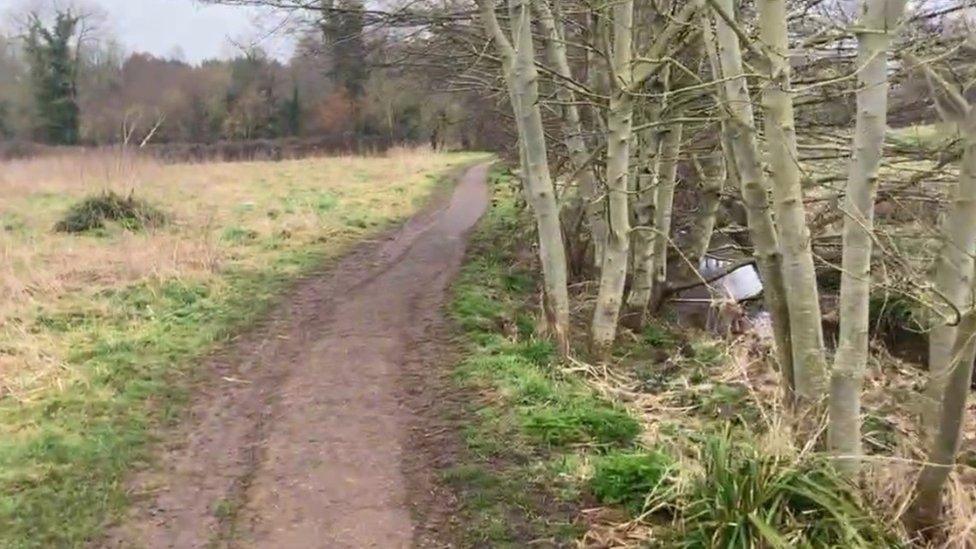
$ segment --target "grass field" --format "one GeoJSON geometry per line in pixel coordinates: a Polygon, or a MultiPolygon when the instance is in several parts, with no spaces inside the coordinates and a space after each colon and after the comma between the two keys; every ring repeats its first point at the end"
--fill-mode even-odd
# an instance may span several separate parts
{"type": "Polygon", "coordinates": [[[127,470],[148,458],[146,442],[178,419],[194,378],[193,361],[256,317],[297,277],[348,249],[350,245],[417,211],[450,169],[478,158],[471,154],[435,154],[428,151],[394,151],[383,157],[313,159],[272,163],[162,165],[150,160],[109,155],[69,156],[0,164],[0,502],[0,548],[83,546],[125,502],[123,479],[127,470]],[[78,234],[55,232],[55,225],[79,200],[108,192],[139,198],[163,213],[165,224],[140,230],[113,223],[78,234]]]}

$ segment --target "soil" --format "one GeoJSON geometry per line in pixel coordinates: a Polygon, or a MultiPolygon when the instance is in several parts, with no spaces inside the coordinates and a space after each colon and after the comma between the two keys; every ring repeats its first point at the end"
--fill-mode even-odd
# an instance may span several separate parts
{"type": "Polygon", "coordinates": [[[444,357],[450,355],[449,329],[443,314],[448,285],[461,266],[468,232],[487,207],[486,164],[467,169],[451,196],[382,239],[357,248],[331,270],[305,278],[262,324],[240,337],[207,363],[208,378],[183,428],[163,452],[158,465],[137,475],[130,486],[135,501],[130,513],[100,545],[106,547],[193,548],[197,547],[360,548],[434,547],[451,545],[446,539],[456,502],[436,481],[437,471],[454,460],[463,396],[451,393],[444,357]]]}

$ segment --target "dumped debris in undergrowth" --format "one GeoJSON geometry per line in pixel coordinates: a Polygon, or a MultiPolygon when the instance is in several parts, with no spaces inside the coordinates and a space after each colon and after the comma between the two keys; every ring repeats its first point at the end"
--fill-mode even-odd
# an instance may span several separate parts
{"type": "Polygon", "coordinates": [[[103,228],[106,221],[115,221],[130,231],[157,227],[165,224],[167,217],[162,211],[145,201],[134,197],[132,193],[125,197],[113,191],[106,191],[97,195],[89,196],[70,207],[61,219],[54,226],[56,232],[78,233],[103,228]]]}

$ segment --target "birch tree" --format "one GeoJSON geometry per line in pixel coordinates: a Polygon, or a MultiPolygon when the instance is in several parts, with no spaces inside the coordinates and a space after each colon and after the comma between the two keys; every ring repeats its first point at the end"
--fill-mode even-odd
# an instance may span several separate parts
{"type": "Polygon", "coordinates": [[[626,276],[630,243],[630,217],[628,193],[629,164],[634,94],[647,82],[656,76],[668,62],[667,53],[680,47],[679,39],[699,5],[692,2],[681,6],[673,16],[667,17],[668,22],[643,54],[635,58],[632,48],[633,0],[615,3],[612,7],[613,18],[612,29],[611,73],[613,80],[608,118],[607,169],[608,204],[608,236],[605,247],[598,294],[593,319],[591,336],[592,346],[598,355],[603,355],[614,341],[621,307],[626,276]]]}
{"type": "Polygon", "coordinates": [[[831,375],[829,407],[829,443],[832,450],[843,458],[837,464],[845,470],[850,471],[856,466],[856,458],[861,452],[860,418],[861,390],[868,354],[869,307],[875,199],[885,134],[887,130],[888,52],[896,26],[904,9],[905,0],[863,0],[861,24],[855,30],[858,39],[857,78],[857,110],[851,160],[845,198],[840,299],[840,328],[838,345],[831,375]]]}
{"type": "Polygon", "coordinates": [[[782,256],[784,282],[789,312],[795,391],[798,398],[810,404],[820,402],[826,387],[826,363],[819,297],[810,239],[804,209],[791,86],[786,0],[758,0],[760,39],[764,46],[769,79],[762,90],[766,150],[772,181],[772,192],[782,256]]]}
{"type": "Polygon", "coordinates": [[[548,162],[546,137],[539,105],[538,79],[533,42],[530,5],[527,0],[508,0],[512,16],[511,40],[501,27],[496,16],[493,0],[479,0],[481,21],[486,31],[493,39],[502,61],[503,73],[515,117],[525,181],[525,194],[534,212],[538,231],[539,249],[544,281],[547,321],[560,350],[565,354],[569,347],[569,302],[567,286],[567,264],[558,208],[548,162]]]}
{"type": "Polygon", "coordinates": [[[623,0],[614,3],[611,8],[612,18],[612,40],[610,55],[610,66],[612,79],[607,128],[607,176],[608,228],[602,266],[597,304],[592,323],[592,341],[594,350],[600,355],[604,354],[614,342],[627,272],[630,237],[629,184],[631,131],[633,112],[633,98],[630,92],[633,75],[633,54],[632,50],[633,28],[633,0],[623,0]]]}
{"type": "MultiPolygon", "coordinates": [[[[633,216],[636,226],[633,232],[633,268],[632,287],[627,297],[627,303],[630,314],[636,316],[637,325],[643,326],[652,294],[655,276],[654,259],[654,245],[657,235],[652,226],[655,222],[655,216],[660,156],[660,133],[656,127],[651,127],[643,132],[641,151],[641,168],[638,174],[633,204],[633,216]]],[[[660,116],[661,106],[658,102],[646,109],[646,117],[649,123],[657,122],[660,116]]]]}
{"type": "Polygon", "coordinates": [[[652,310],[657,308],[657,296],[661,295],[665,287],[668,267],[667,256],[670,239],[677,169],[683,130],[682,122],[672,122],[666,129],[661,139],[660,162],[659,166],[660,176],[655,192],[655,201],[656,205],[654,222],[653,259],[654,288],[652,310]]]}
{"type": "Polygon", "coordinates": [[[722,90],[729,117],[729,135],[743,199],[747,214],[748,226],[764,287],[764,299],[772,320],[777,359],[787,392],[793,391],[794,371],[790,317],[778,238],[767,196],[767,183],[764,176],[756,134],[753,108],[743,67],[741,47],[738,34],[733,27],[735,23],[732,0],[709,0],[718,14],[715,32],[718,48],[720,66],[723,77],[722,90]]]}
{"type": "Polygon", "coordinates": [[[925,394],[929,402],[924,412],[922,425],[928,444],[927,459],[916,485],[916,494],[911,517],[918,527],[930,527],[936,525],[942,513],[942,492],[959,450],[976,354],[976,269],[973,258],[976,253],[976,111],[960,92],[927,64],[907,54],[905,58],[924,72],[940,113],[946,121],[958,124],[963,140],[963,153],[958,181],[951,194],[951,203],[941,231],[945,239],[935,264],[935,288],[952,307],[959,324],[935,326],[930,336],[930,345],[948,345],[948,349],[942,347],[930,348],[930,372],[925,394]]]}
{"type": "MultiPolygon", "coordinates": [[[[963,155],[960,176],[951,194],[951,204],[940,231],[944,240],[934,263],[934,291],[950,306],[945,316],[953,320],[974,303],[972,285],[974,257],[976,253],[976,151],[972,149],[976,134],[971,106],[952,86],[930,68],[926,73],[944,121],[958,125],[964,141],[963,155]]],[[[939,432],[940,411],[951,372],[952,349],[958,334],[957,322],[936,321],[929,334],[929,375],[924,394],[925,400],[921,425],[930,439],[939,432]]]]}
{"type": "Polygon", "coordinates": [[[602,257],[602,244],[606,239],[607,227],[599,197],[600,191],[584,137],[584,129],[577,101],[577,93],[582,88],[576,83],[570,66],[566,49],[566,42],[562,22],[558,20],[546,0],[534,0],[533,5],[538,14],[538,21],[545,37],[545,47],[548,59],[553,71],[558,78],[555,83],[555,93],[561,107],[561,117],[563,140],[569,155],[578,188],[579,206],[586,219],[592,240],[601,243],[593,254],[598,267],[602,257]]]}

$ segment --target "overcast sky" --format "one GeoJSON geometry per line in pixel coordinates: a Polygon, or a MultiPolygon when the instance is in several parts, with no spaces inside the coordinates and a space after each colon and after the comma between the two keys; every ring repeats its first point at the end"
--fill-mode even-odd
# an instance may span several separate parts
{"type": "MultiPolygon", "coordinates": [[[[178,48],[182,50],[185,60],[195,63],[208,58],[230,56],[235,50],[229,39],[248,42],[257,41],[276,57],[285,58],[291,53],[291,41],[280,33],[271,33],[281,21],[281,17],[267,11],[250,8],[206,4],[195,0],[79,0],[77,4],[99,6],[107,16],[105,26],[108,33],[118,39],[127,50],[148,52],[158,56],[169,56],[178,48]]],[[[4,7],[18,7],[41,3],[59,2],[59,0],[0,0],[0,16],[5,12],[4,7]]]]}
{"type": "Polygon", "coordinates": [[[183,50],[187,61],[196,62],[208,58],[226,56],[234,50],[228,39],[252,41],[260,38],[261,44],[278,56],[285,56],[289,53],[288,40],[277,34],[268,35],[276,26],[277,18],[272,14],[251,8],[205,4],[194,0],[87,0],[99,5],[108,12],[111,28],[122,43],[129,49],[148,52],[159,55],[169,55],[177,46],[183,50]]]}

